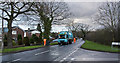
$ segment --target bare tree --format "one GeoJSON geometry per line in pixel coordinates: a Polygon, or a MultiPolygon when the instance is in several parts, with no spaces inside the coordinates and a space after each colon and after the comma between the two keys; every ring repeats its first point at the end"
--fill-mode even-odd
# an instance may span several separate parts
{"type": "Polygon", "coordinates": [[[98,11],[99,9],[99,11],[96,17],[95,16],[95,21],[99,24],[103,26],[111,31],[113,36],[113,42],[115,39],[115,32],[117,31],[118,19],[119,19],[118,14],[118,6],[117,2],[108,2],[106,3],[105,4],[105,5],[99,7],[98,11]]]}
{"type": "Polygon", "coordinates": [[[35,2],[34,5],[33,9],[34,9],[38,17],[39,15],[40,19],[42,22],[44,30],[44,39],[45,37],[48,41],[49,39],[49,37],[51,29],[52,24],[54,21],[58,21],[63,20],[69,17],[70,13],[69,14],[69,10],[66,3],[64,2],[35,2]]]}
{"type": "Polygon", "coordinates": [[[72,31],[74,35],[74,37],[77,37],[78,33],[77,35],[77,32],[82,32],[83,36],[83,38],[85,38],[88,32],[89,33],[93,28],[92,27],[86,24],[80,23],[74,23],[74,20],[70,19],[68,22],[67,24],[66,22],[66,27],[70,30],[68,31],[72,31]],[[70,20],[71,20],[71,21],[70,22],[70,20]]]}
{"type": "Polygon", "coordinates": [[[83,39],[85,39],[86,35],[93,29],[90,25],[80,23],[80,25],[79,29],[83,34],[83,39]]]}
{"type": "Polygon", "coordinates": [[[31,3],[19,2],[3,2],[1,3],[0,4],[0,10],[1,10],[5,12],[5,16],[0,16],[0,17],[8,22],[7,26],[9,30],[8,31],[8,35],[7,33],[8,39],[7,38],[8,43],[8,47],[11,48],[12,46],[12,24],[15,19],[18,15],[23,14],[26,12],[29,12],[32,5],[31,3]]]}
{"type": "Polygon", "coordinates": [[[67,29],[68,27],[68,31],[72,31],[74,35],[74,37],[76,37],[76,33],[79,31],[80,25],[79,23],[74,23],[74,20],[73,19],[69,19],[67,23],[66,24],[67,29]]]}
{"type": "Polygon", "coordinates": [[[78,24],[80,23],[74,23],[74,20],[73,19],[69,19],[67,23],[66,22],[66,27],[67,27],[69,31],[77,31],[80,25],[78,24]]]}

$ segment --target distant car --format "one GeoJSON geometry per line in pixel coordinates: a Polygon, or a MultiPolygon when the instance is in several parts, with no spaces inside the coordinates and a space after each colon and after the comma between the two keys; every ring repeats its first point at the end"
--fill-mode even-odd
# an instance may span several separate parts
{"type": "Polygon", "coordinates": [[[48,37],[53,40],[56,39],[50,36],[48,37]]]}
{"type": "Polygon", "coordinates": [[[58,39],[55,39],[51,42],[58,42],[58,39]]]}

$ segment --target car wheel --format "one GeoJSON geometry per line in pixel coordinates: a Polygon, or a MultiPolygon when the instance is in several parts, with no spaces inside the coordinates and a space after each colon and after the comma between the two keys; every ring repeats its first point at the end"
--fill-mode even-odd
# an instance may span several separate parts
{"type": "Polygon", "coordinates": [[[58,43],[58,45],[61,45],[61,43],[58,43]]]}
{"type": "Polygon", "coordinates": [[[65,44],[68,45],[68,42],[65,44]]]}
{"type": "Polygon", "coordinates": [[[72,40],[69,40],[69,44],[72,44],[72,40]]]}

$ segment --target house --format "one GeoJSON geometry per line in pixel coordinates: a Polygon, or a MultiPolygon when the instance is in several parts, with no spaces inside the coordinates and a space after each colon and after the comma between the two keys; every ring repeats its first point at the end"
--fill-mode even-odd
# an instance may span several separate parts
{"type": "MultiPolygon", "coordinates": [[[[12,26],[12,39],[17,40],[17,36],[20,34],[22,37],[23,40],[24,36],[24,30],[22,29],[18,26],[14,26],[13,28],[12,26]]],[[[6,35],[7,35],[8,31],[8,29],[9,28],[5,27],[2,29],[4,30],[3,34],[6,35]]]]}
{"type": "Polygon", "coordinates": [[[13,39],[16,39],[19,33],[22,37],[23,40],[24,36],[24,30],[17,26],[13,26],[15,27],[12,27],[12,35],[13,39]]]}
{"type": "MultiPolygon", "coordinates": [[[[20,34],[22,37],[23,40],[25,38],[23,37],[28,37],[28,38],[32,37],[33,34],[35,34],[38,38],[40,34],[40,32],[35,29],[31,29],[31,31],[29,27],[28,30],[24,30],[22,29],[18,26],[14,26],[13,28],[12,26],[12,39],[17,40],[17,36],[20,34]]],[[[7,35],[8,31],[8,28],[6,27],[3,28],[4,31],[3,36],[6,35],[7,35]]],[[[0,35],[0,40],[2,40],[2,39],[1,36],[2,38],[2,33],[0,35]]],[[[2,32],[2,30],[0,27],[0,32],[2,32]]]]}
{"type": "Polygon", "coordinates": [[[31,32],[31,34],[35,34],[38,38],[40,36],[40,32],[37,30],[35,30],[31,32]]]}
{"type": "Polygon", "coordinates": [[[28,37],[28,38],[32,37],[33,33],[34,34],[38,37],[40,36],[40,32],[38,30],[34,29],[27,28],[29,29],[27,30],[25,30],[24,37],[28,37]]]}

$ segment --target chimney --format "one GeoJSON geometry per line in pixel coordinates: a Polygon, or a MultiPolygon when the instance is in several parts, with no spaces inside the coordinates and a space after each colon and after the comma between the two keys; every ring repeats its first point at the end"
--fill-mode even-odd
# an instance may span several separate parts
{"type": "Polygon", "coordinates": [[[28,32],[30,32],[30,28],[28,28],[28,32]]]}

